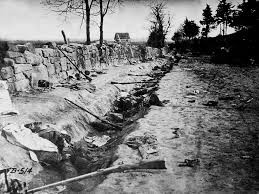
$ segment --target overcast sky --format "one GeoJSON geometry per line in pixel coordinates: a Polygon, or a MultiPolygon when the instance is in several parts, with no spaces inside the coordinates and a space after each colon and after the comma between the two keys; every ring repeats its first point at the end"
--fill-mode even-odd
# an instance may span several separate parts
{"type": "MultiPolygon", "coordinates": [[[[64,21],[64,17],[59,16],[55,13],[52,12],[41,4],[41,0],[0,0],[0,38],[5,39],[46,40],[58,40],[62,38],[60,31],[64,30],[70,39],[85,39],[85,27],[80,28],[80,18],[73,16],[69,17],[67,21],[64,21]]],[[[113,39],[116,32],[129,32],[132,39],[139,40],[145,40],[148,36],[148,29],[149,25],[148,20],[150,16],[150,11],[147,5],[149,1],[137,0],[128,0],[124,5],[118,8],[114,14],[105,16],[104,31],[104,38],[109,40],[113,39]]],[[[188,19],[194,20],[198,23],[201,18],[202,11],[207,3],[211,5],[215,12],[218,0],[168,0],[167,10],[173,17],[172,21],[173,25],[168,37],[170,37],[187,16],[188,19]]],[[[92,39],[98,39],[99,36],[98,27],[94,22],[92,25],[91,32],[92,39]]],[[[235,5],[242,0],[229,0],[235,5]]],[[[213,32],[212,35],[215,35],[219,32],[213,32]]]]}

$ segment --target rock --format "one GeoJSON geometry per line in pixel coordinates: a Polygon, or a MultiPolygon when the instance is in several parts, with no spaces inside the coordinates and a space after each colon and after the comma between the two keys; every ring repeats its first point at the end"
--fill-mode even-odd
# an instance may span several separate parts
{"type": "Polygon", "coordinates": [[[8,58],[4,58],[4,65],[7,66],[14,66],[15,62],[13,59],[8,58]]]}
{"type": "Polygon", "coordinates": [[[15,87],[17,91],[27,91],[30,87],[29,80],[27,79],[22,79],[24,80],[16,81],[15,83],[15,87]]]}
{"type": "Polygon", "coordinates": [[[25,58],[21,57],[17,57],[16,59],[15,57],[15,62],[18,64],[22,64],[26,63],[26,62],[25,58]]]}
{"type": "Polygon", "coordinates": [[[54,64],[48,63],[45,65],[47,68],[48,74],[50,75],[54,75],[55,73],[55,68],[54,64]]]}
{"type": "Polygon", "coordinates": [[[17,45],[18,51],[19,52],[24,53],[27,49],[28,48],[24,45],[17,45]]]}
{"type": "Polygon", "coordinates": [[[43,56],[43,53],[41,48],[35,48],[35,54],[41,56],[43,56]]]}
{"type": "Polygon", "coordinates": [[[26,79],[23,73],[17,73],[19,74],[15,74],[15,80],[18,81],[26,79]]]}
{"type": "Polygon", "coordinates": [[[7,42],[7,46],[9,51],[18,52],[19,51],[16,44],[11,42],[7,42]]]}
{"type": "Polygon", "coordinates": [[[1,78],[5,80],[14,76],[14,72],[12,67],[8,66],[6,67],[2,67],[0,71],[1,78]]]}
{"type": "Polygon", "coordinates": [[[25,45],[28,51],[32,53],[35,53],[35,48],[33,44],[31,43],[26,43],[25,45]]]}
{"type": "Polygon", "coordinates": [[[53,57],[54,55],[54,50],[53,49],[45,48],[46,49],[42,49],[43,57],[47,58],[48,57],[53,57]]]}
{"type": "Polygon", "coordinates": [[[25,71],[32,70],[32,65],[30,64],[15,64],[14,67],[14,72],[15,74],[25,71]]]}
{"type": "Polygon", "coordinates": [[[32,74],[32,70],[30,70],[22,72],[26,79],[27,79],[31,80],[32,74]]]}
{"type": "Polygon", "coordinates": [[[33,66],[32,69],[34,74],[37,74],[39,79],[48,80],[48,72],[46,66],[45,66],[42,64],[38,65],[40,66],[33,66]]]}
{"type": "Polygon", "coordinates": [[[67,69],[67,59],[64,57],[63,57],[59,60],[61,61],[60,65],[61,63],[61,69],[62,71],[66,71],[67,69]]]}
{"type": "Polygon", "coordinates": [[[57,44],[54,42],[48,42],[47,44],[49,48],[54,49],[58,48],[57,47],[57,44]]]}
{"type": "Polygon", "coordinates": [[[23,57],[23,54],[19,52],[9,51],[8,52],[7,50],[6,55],[8,58],[14,58],[12,59],[19,57],[23,57]]]}
{"type": "Polygon", "coordinates": [[[41,56],[34,54],[28,51],[25,51],[24,56],[25,54],[25,58],[27,62],[28,63],[29,63],[33,65],[38,65],[42,63],[43,61],[41,57],[41,56]]]}
{"type": "Polygon", "coordinates": [[[61,71],[61,66],[60,62],[56,62],[54,65],[56,74],[60,73],[61,71]]]}

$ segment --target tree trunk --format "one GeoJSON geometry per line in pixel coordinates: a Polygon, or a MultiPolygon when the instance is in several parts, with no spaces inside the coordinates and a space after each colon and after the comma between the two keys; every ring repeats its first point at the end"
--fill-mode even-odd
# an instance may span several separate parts
{"type": "Polygon", "coordinates": [[[90,11],[89,0],[85,0],[85,4],[86,8],[85,6],[86,18],[86,44],[89,45],[91,44],[90,33],[90,11]]]}
{"type": "Polygon", "coordinates": [[[87,12],[86,21],[86,44],[89,45],[91,44],[90,33],[90,10],[88,14],[87,12]]]}
{"type": "Polygon", "coordinates": [[[227,25],[228,25],[226,21],[225,28],[225,33],[227,36],[227,25]]]}
{"type": "Polygon", "coordinates": [[[100,0],[100,45],[104,44],[103,43],[103,22],[104,24],[103,20],[104,21],[103,6],[103,0],[100,0]]]}

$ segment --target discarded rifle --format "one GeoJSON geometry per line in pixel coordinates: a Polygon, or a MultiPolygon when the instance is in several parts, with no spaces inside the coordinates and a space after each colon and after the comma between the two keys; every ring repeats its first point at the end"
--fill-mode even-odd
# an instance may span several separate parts
{"type": "Polygon", "coordinates": [[[101,175],[104,175],[112,173],[121,172],[129,170],[149,169],[166,169],[165,162],[164,160],[156,160],[152,161],[142,162],[138,164],[131,164],[118,166],[110,167],[105,169],[101,169],[95,172],[90,173],[75,177],[58,182],[47,185],[40,187],[32,189],[27,192],[28,194],[33,193],[49,188],[57,186],[62,185],[73,182],[78,181],[89,178],[101,175]]]}
{"type": "Polygon", "coordinates": [[[109,125],[116,129],[121,130],[123,129],[119,126],[109,122],[109,121],[103,119],[93,113],[86,109],[82,107],[77,104],[66,98],[64,98],[66,101],[72,104],[77,107],[93,116],[104,123],[108,124],[109,125]]]}
{"type": "Polygon", "coordinates": [[[58,49],[70,62],[77,70],[80,74],[84,75],[87,80],[92,81],[92,78],[91,78],[81,71],[76,65],[77,64],[73,64],[75,63],[62,51],[62,49],[57,46],[58,49]]]}
{"type": "Polygon", "coordinates": [[[151,83],[155,83],[155,84],[159,82],[155,81],[147,81],[133,82],[118,82],[112,81],[111,84],[123,84],[121,85],[126,84],[138,84],[151,83]]]}

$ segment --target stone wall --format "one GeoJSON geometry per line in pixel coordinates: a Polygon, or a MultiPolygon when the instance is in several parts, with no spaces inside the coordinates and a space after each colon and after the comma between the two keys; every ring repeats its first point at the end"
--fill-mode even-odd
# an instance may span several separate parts
{"type": "MultiPolygon", "coordinates": [[[[138,46],[134,46],[113,44],[101,47],[99,50],[95,45],[84,45],[71,43],[69,46],[65,45],[58,46],[64,53],[64,54],[57,48],[55,43],[50,43],[42,47],[44,48],[35,48],[30,42],[24,45],[20,45],[9,43],[7,43],[5,54],[3,58],[0,62],[0,79],[8,81],[7,82],[10,93],[22,91],[25,91],[33,87],[37,87],[38,80],[46,80],[55,83],[64,80],[70,76],[74,76],[77,71],[70,61],[65,56],[66,54],[77,66],[80,70],[85,71],[85,70],[102,69],[102,66],[112,65],[127,62],[126,58],[134,58],[135,62],[141,59],[141,53],[138,46]]],[[[145,54],[145,59],[152,59],[159,56],[159,50],[147,46],[145,54]]]]}

